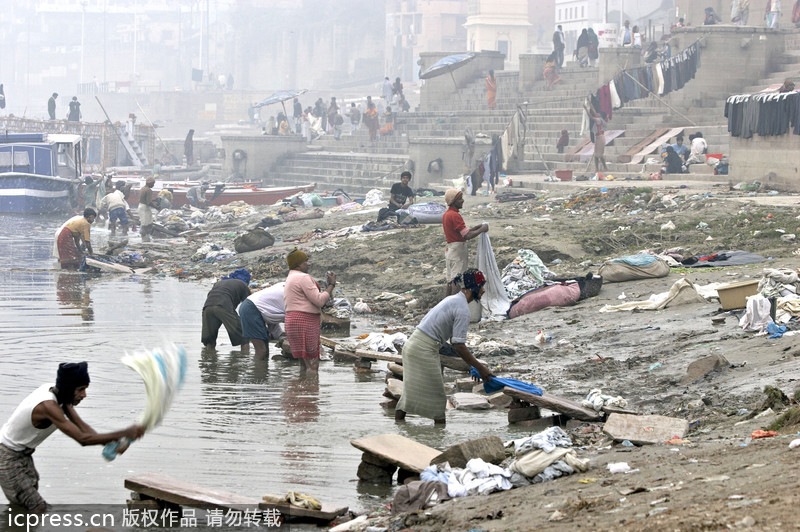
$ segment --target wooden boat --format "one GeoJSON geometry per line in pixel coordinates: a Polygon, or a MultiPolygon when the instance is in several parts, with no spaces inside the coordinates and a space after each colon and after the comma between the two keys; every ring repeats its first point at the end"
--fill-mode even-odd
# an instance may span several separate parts
{"type": "MultiPolygon", "coordinates": [[[[210,184],[205,195],[209,205],[223,205],[238,201],[242,201],[252,206],[272,205],[281,200],[299,193],[309,193],[315,189],[316,183],[286,187],[269,187],[265,188],[253,186],[243,186],[239,184],[210,184]]],[[[189,203],[186,196],[189,187],[170,187],[168,182],[156,182],[154,189],[157,193],[163,188],[172,188],[173,197],[172,208],[179,208],[189,203]]],[[[139,205],[139,187],[131,189],[127,199],[131,208],[139,205]]]]}
{"type": "Polygon", "coordinates": [[[81,174],[81,135],[36,133],[7,133],[0,135],[0,212],[9,213],[43,213],[66,211],[72,208],[81,174]]]}

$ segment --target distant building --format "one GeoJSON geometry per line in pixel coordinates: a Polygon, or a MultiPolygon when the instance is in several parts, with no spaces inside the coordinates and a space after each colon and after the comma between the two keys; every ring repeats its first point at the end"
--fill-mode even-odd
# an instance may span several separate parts
{"type": "Polygon", "coordinates": [[[386,75],[393,79],[398,76],[405,80],[417,79],[418,69],[417,61],[421,52],[464,52],[468,33],[464,26],[466,21],[467,5],[466,0],[389,0],[386,5],[386,15],[387,23],[385,59],[386,63],[386,75]]]}
{"type": "Polygon", "coordinates": [[[469,51],[493,50],[504,54],[506,58],[506,69],[514,70],[518,68],[518,55],[529,51],[529,32],[531,25],[529,21],[529,0],[505,0],[501,3],[494,0],[469,0],[467,6],[467,21],[465,25],[467,30],[467,47],[469,51]]]}

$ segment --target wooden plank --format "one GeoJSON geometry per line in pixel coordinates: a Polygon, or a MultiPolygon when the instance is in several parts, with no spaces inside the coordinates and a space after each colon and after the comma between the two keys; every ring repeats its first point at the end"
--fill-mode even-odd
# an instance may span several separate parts
{"type": "Polygon", "coordinates": [[[506,394],[531,404],[537,406],[566,415],[572,418],[584,421],[593,421],[601,418],[601,414],[591,409],[584,407],[578,403],[565,398],[560,397],[545,393],[541,396],[538,396],[506,387],[503,391],[506,394]]]}
{"type": "Polygon", "coordinates": [[[310,519],[322,521],[331,521],[337,517],[346,513],[349,509],[347,506],[339,507],[323,503],[320,510],[313,510],[292,505],[285,501],[276,502],[283,498],[279,496],[267,496],[270,502],[264,501],[259,504],[259,509],[264,510],[275,508],[283,515],[298,518],[310,519]]]}
{"type": "MultiPolygon", "coordinates": [[[[577,154],[579,162],[586,162],[593,158],[594,150],[594,143],[590,142],[577,154]]],[[[616,137],[622,136],[625,132],[625,130],[607,130],[605,133],[606,146],[607,145],[611,144],[616,137]]]]}
{"type": "Polygon", "coordinates": [[[666,442],[674,437],[683,438],[687,434],[689,423],[684,419],[655,415],[643,415],[639,416],[626,414],[611,413],[602,430],[617,441],[628,440],[633,443],[644,444],[653,444],[666,442]]]}
{"type": "Polygon", "coordinates": [[[652,133],[648,135],[638,143],[629,148],[627,152],[618,156],[616,161],[619,163],[630,163],[633,157],[637,154],[644,148],[652,143],[656,139],[668,132],[670,128],[658,128],[652,133]]]}
{"type": "Polygon", "coordinates": [[[647,156],[651,154],[671,138],[683,132],[684,128],[682,127],[670,129],[665,133],[655,139],[649,144],[639,151],[637,154],[633,155],[630,162],[634,164],[638,164],[643,162],[647,156]]]}
{"type": "MultiPolygon", "coordinates": [[[[363,349],[356,349],[354,352],[352,349],[343,347],[340,342],[327,337],[321,336],[320,338],[321,344],[327,347],[335,349],[335,354],[355,358],[364,358],[387,361],[395,364],[402,365],[402,355],[388,352],[380,352],[363,349]]],[[[458,371],[469,372],[469,366],[464,360],[457,356],[450,356],[440,355],[441,366],[458,371]]]]}
{"type": "Polygon", "coordinates": [[[566,154],[565,158],[565,162],[573,162],[576,160],[576,156],[589,144],[591,144],[590,138],[586,138],[581,140],[577,145],[566,154]]]}
{"type": "Polygon", "coordinates": [[[335,350],[335,355],[345,356],[358,359],[363,359],[380,360],[392,362],[396,364],[402,364],[402,356],[394,353],[371,351],[358,349],[354,351],[344,349],[338,346],[335,350]]]}
{"type": "Polygon", "coordinates": [[[383,434],[351,440],[351,445],[364,452],[372,454],[401,469],[419,473],[430,465],[432,459],[441,454],[439,450],[432,448],[400,435],[396,434],[383,434]]]}
{"type": "Polygon", "coordinates": [[[260,500],[256,498],[242,496],[221,490],[203,488],[190,483],[155,473],[146,473],[123,480],[125,488],[152,498],[183,506],[202,508],[218,508],[227,509],[258,508],[260,500]]]}
{"type": "Polygon", "coordinates": [[[117,263],[87,256],[85,257],[86,265],[89,266],[94,267],[106,272],[131,274],[135,273],[131,267],[117,263]]]}

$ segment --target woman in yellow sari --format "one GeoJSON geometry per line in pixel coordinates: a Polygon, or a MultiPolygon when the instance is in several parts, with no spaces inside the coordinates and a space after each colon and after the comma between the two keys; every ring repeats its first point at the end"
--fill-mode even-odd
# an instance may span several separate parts
{"type": "Polygon", "coordinates": [[[552,89],[555,84],[559,83],[561,79],[557,72],[556,53],[552,52],[546,59],[543,69],[543,76],[547,84],[547,88],[548,90],[552,89]]]}
{"type": "Polygon", "coordinates": [[[492,110],[496,109],[496,102],[497,86],[496,79],[494,74],[494,70],[489,70],[488,75],[485,80],[485,84],[487,93],[487,101],[488,109],[492,110]]]}

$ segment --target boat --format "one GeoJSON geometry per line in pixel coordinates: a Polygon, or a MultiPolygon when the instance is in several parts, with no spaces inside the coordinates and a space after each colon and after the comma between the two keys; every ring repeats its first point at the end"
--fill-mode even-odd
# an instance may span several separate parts
{"type": "Polygon", "coordinates": [[[0,133],[0,213],[49,213],[69,210],[75,207],[76,201],[77,186],[80,182],[82,157],[81,148],[81,136],[74,134],[28,133],[0,133]]]}
{"type": "MultiPolygon", "coordinates": [[[[285,187],[270,187],[244,186],[240,184],[210,183],[205,195],[208,201],[208,205],[224,205],[238,201],[242,201],[253,206],[272,205],[281,200],[300,193],[308,193],[314,191],[316,183],[285,187]]],[[[153,189],[157,193],[163,188],[171,188],[173,196],[172,207],[179,208],[189,203],[186,196],[188,188],[184,186],[172,186],[167,182],[157,182],[153,189]]],[[[135,184],[126,198],[131,207],[138,206],[140,189],[135,184]]]]}

